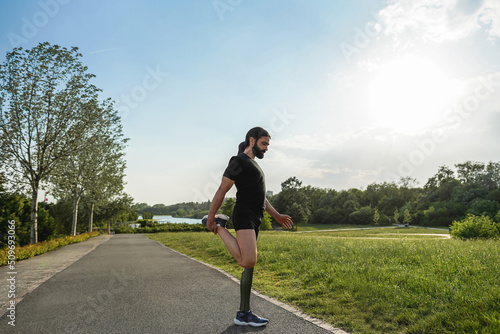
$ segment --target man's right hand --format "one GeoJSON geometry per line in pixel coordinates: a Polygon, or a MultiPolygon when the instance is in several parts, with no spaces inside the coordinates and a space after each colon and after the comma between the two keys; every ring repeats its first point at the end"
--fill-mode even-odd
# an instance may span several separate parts
{"type": "Polygon", "coordinates": [[[215,221],[215,216],[209,215],[207,218],[207,229],[212,232],[216,235],[218,234],[218,228],[215,221]]]}

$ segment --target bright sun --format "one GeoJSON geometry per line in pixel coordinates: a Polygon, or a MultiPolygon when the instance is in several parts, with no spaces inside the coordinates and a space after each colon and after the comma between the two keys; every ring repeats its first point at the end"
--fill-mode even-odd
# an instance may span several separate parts
{"type": "Polygon", "coordinates": [[[377,125],[411,133],[418,132],[433,124],[439,120],[446,108],[448,108],[458,93],[458,87],[448,78],[443,70],[435,63],[427,59],[411,55],[407,55],[388,63],[375,71],[369,90],[368,99],[370,111],[374,121],[377,125]]]}

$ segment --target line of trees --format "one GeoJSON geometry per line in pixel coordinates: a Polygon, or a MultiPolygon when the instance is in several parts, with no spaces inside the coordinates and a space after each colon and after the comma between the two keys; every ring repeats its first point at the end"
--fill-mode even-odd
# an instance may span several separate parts
{"type": "Polygon", "coordinates": [[[63,202],[72,201],[72,212],[70,234],[75,235],[77,231],[79,209],[82,199],[89,208],[89,231],[92,227],[95,207],[112,207],[111,203],[132,202],[123,192],[123,180],[125,167],[124,150],[127,140],[123,135],[121,121],[110,99],[100,101],[99,94],[102,90],[90,83],[93,76],[80,60],[82,56],[76,47],[70,49],[44,42],[28,51],[17,47],[7,54],[4,62],[0,66],[0,152],[3,195],[3,200],[30,193],[30,243],[37,243],[39,238],[39,213],[45,213],[39,209],[38,196],[42,188],[63,202]]]}
{"type": "Polygon", "coordinates": [[[403,177],[398,184],[393,182],[375,183],[368,185],[366,190],[354,189],[344,190],[324,189],[308,186],[303,187],[301,182],[296,177],[292,177],[283,182],[281,192],[270,198],[270,201],[277,210],[291,215],[295,224],[307,223],[318,224],[373,224],[387,225],[404,222],[424,226],[450,226],[454,220],[462,220],[469,214],[487,216],[500,223],[500,162],[486,163],[469,161],[455,165],[456,172],[446,166],[441,166],[422,188],[416,187],[417,181],[410,177],[403,177]]]}
{"type": "Polygon", "coordinates": [[[188,202],[173,204],[174,205],[155,204],[151,206],[146,203],[139,203],[134,205],[133,208],[136,212],[143,216],[143,219],[147,214],[158,215],[170,215],[174,217],[191,218],[201,218],[208,213],[212,201],[202,202],[203,203],[188,202]]]}

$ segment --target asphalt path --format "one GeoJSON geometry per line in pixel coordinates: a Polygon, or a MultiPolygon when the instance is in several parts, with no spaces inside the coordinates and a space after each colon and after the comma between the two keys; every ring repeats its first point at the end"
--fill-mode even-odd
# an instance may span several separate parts
{"type": "MultiPolygon", "coordinates": [[[[252,311],[271,320],[269,325],[262,328],[233,325],[233,319],[239,305],[239,286],[237,280],[226,273],[170,249],[142,235],[128,235],[102,236],[74,245],[70,245],[51,253],[18,263],[16,279],[15,327],[9,324],[12,320],[12,310],[7,309],[9,301],[2,294],[0,301],[3,306],[0,319],[0,333],[178,333],[182,334],[201,333],[295,333],[299,334],[346,333],[328,325],[302,315],[292,308],[256,293],[251,296],[252,311]],[[31,284],[19,285],[24,275],[30,276],[31,284]],[[52,263],[52,270],[47,270],[47,264],[39,271],[40,263],[52,263]],[[23,266],[30,269],[21,270],[23,266]]],[[[8,268],[2,267],[0,271],[4,295],[8,277],[8,268]]]]}

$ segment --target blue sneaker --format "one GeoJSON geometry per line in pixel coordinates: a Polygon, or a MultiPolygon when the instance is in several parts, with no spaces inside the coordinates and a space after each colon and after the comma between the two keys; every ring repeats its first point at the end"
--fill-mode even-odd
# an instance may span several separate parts
{"type": "MultiPolygon", "coordinates": [[[[215,215],[215,221],[217,225],[217,226],[226,227],[226,224],[229,219],[229,217],[223,214],[219,214],[215,215]]],[[[205,215],[202,219],[202,224],[206,226],[207,222],[207,219],[208,215],[205,215]]]]}
{"type": "Polygon", "coordinates": [[[265,326],[269,323],[269,319],[262,318],[254,314],[250,311],[243,312],[239,311],[234,319],[234,323],[237,325],[242,325],[240,326],[247,325],[257,327],[265,326]]]}

